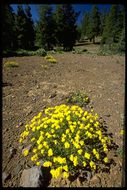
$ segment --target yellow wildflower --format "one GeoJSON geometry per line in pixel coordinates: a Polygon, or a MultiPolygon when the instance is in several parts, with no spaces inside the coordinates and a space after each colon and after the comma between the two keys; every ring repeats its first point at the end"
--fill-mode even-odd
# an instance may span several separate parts
{"type": "Polygon", "coordinates": [[[23,155],[26,156],[28,155],[29,151],[30,150],[26,149],[23,151],[23,155]]]}
{"type": "Polygon", "coordinates": [[[38,147],[39,150],[42,149],[43,145],[41,144],[39,144],[38,147]]]}
{"type": "Polygon", "coordinates": [[[92,161],[90,161],[90,167],[94,169],[96,169],[96,164],[92,161]]]}
{"type": "Polygon", "coordinates": [[[84,156],[86,159],[90,159],[90,154],[86,152],[85,152],[84,156]]]}
{"type": "Polygon", "coordinates": [[[87,164],[84,160],[83,163],[84,168],[87,164]]]}
{"type": "Polygon", "coordinates": [[[73,161],[74,157],[71,153],[70,158],[70,160],[73,161]]]}
{"type": "Polygon", "coordinates": [[[35,153],[37,152],[37,149],[35,147],[32,152],[35,153]]]}
{"type": "Polygon", "coordinates": [[[120,135],[123,135],[124,134],[124,130],[121,130],[120,133],[120,135]]]}
{"type": "Polygon", "coordinates": [[[35,163],[37,164],[35,165],[40,166],[40,162],[39,161],[35,163]]]}
{"type": "Polygon", "coordinates": [[[64,168],[63,169],[66,171],[68,171],[68,166],[66,165],[62,167],[64,168]]]}
{"type": "Polygon", "coordinates": [[[36,153],[35,155],[31,157],[31,161],[37,161],[38,157],[38,155],[36,153]]]}
{"type": "Polygon", "coordinates": [[[63,172],[63,178],[68,178],[69,177],[69,173],[67,172],[63,172]]]}
{"type": "Polygon", "coordinates": [[[48,161],[45,161],[43,164],[44,167],[47,167],[52,166],[52,162],[48,161]]]}
{"type": "Polygon", "coordinates": [[[69,148],[70,146],[71,145],[67,142],[64,143],[65,148],[69,148]]]}
{"type": "Polygon", "coordinates": [[[108,163],[108,158],[106,157],[103,159],[105,163],[108,163]]]}
{"type": "Polygon", "coordinates": [[[48,150],[48,156],[52,156],[53,154],[53,152],[51,148],[48,150]]]}
{"type": "Polygon", "coordinates": [[[83,151],[82,149],[79,149],[78,152],[79,155],[81,155],[83,151]]]}
{"type": "Polygon", "coordinates": [[[34,136],[31,140],[31,142],[35,141],[36,140],[34,136]]]}

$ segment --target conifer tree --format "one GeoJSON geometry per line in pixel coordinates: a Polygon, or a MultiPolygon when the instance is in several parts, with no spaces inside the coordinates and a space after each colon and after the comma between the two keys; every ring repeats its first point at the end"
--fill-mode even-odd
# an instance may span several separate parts
{"type": "Polygon", "coordinates": [[[36,25],[36,43],[38,46],[43,48],[47,50],[51,50],[56,42],[55,41],[55,21],[53,16],[52,9],[50,5],[42,5],[39,10],[39,20],[36,25]]]}
{"type": "Polygon", "coordinates": [[[57,40],[58,43],[63,46],[63,49],[69,51],[67,50],[72,50],[78,36],[77,27],[76,23],[79,13],[75,12],[72,6],[67,4],[63,4],[65,5],[58,5],[55,13],[55,17],[57,26],[56,34],[57,40]]]}
{"type": "Polygon", "coordinates": [[[110,9],[109,14],[107,15],[104,29],[102,37],[102,43],[106,43],[110,44],[116,42],[118,42],[120,34],[123,28],[123,20],[122,15],[120,11],[120,6],[118,5],[112,5],[110,9]]]}
{"type": "Polygon", "coordinates": [[[26,36],[25,35],[26,41],[26,48],[30,50],[34,48],[35,38],[34,24],[32,19],[31,10],[30,6],[28,4],[25,9],[25,12],[27,21],[26,36]]]}
{"type": "Polygon", "coordinates": [[[26,49],[27,45],[26,43],[27,43],[26,39],[27,27],[27,20],[26,15],[24,11],[22,6],[20,4],[17,8],[16,23],[16,29],[17,37],[18,49],[26,49]]]}
{"type": "Polygon", "coordinates": [[[95,5],[94,5],[91,12],[87,13],[85,13],[82,26],[83,26],[83,34],[88,37],[88,40],[89,38],[91,42],[93,39],[93,43],[95,43],[95,37],[99,36],[101,33],[101,26],[100,13],[97,6],[95,5]]]}
{"type": "Polygon", "coordinates": [[[87,37],[87,33],[89,25],[89,14],[90,13],[86,12],[83,17],[82,24],[82,37],[83,39],[86,35],[87,37]]]}
{"type": "Polygon", "coordinates": [[[11,51],[15,49],[15,26],[14,28],[15,24],[14,21],[15,15],[11,6],[7,4],[5,6],[5,4],[1,6],[2,20],[1,24],[2,32],[1,41],[2,39],[2,49],[6,51],[8,50],[11,51]]]}
{"type": "Polygon", "coordinates": [[[95,5],[94,4],[92,11],[92,13],[91,18],[92,16],[91,21],[91,28],[92,32],[91,30],[92,35],[93,43],[95,43],[95,37],[99,36],[101,31],[101,24],[100,17],[100,13],[97,6],[95,5]]]}
{"type": "Polygon", "coordinates": [[[27,50],[33,49],[34,45],[34,38],[35,36],[33,23],[32,18],[31,12],[31,8],[27,5],[25,9],[25,12],[22,6],[20,4],[17,9],[17,13],[15,22],[17,38],[18,48],[25,49],[29,49],[27,50]]]}

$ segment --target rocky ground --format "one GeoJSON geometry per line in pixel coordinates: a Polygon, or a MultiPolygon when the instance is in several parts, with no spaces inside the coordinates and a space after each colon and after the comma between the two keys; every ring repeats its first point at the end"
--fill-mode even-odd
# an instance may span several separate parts
{"type": "Polygon", "coordinates": [[[69,93],[78,90],[86,93],[90,97],[91,103],[97,113],[105,120],[108,127],[108,131],[112,133],[114,141],[118,147],[116,153],[111,155],[114,161],[109,172],[103,171],[93,176],[88,180],[81,182],[78,178],[70,183],[60,179],[56,181],[50,180],[47,186],[70,186],[74,187],[78,186],[85,187],[122,187],[123,171],[122,169],[123,165],[123,156],[122,152],[123,148],[123,138],[120,134],[121,129],[123,129],[124,110],[125,92],[125,57],[116,55],[104,56],[100,56],[83,53],[83,54],[64,53],[62,54],[54,54],[54,56],[58,62],[57,64],[50,64],[42,57],[35,56],[27,57],[12,57],[3,59],[3,78],[2,95],[3,99],[2,112],[3,116],[2,121],[2,165],[3,187],[19,187],[20,185],[19,181],[23,170],[31,167],[31,166],[27,159],[21,155],[22,148],[18,142],[20,133],[24,130],[24,125],[34,116],[46,107],[60,104],[65,102],[65,99],[69,93]],[[15,61],[20,64],[18,67],[10,68],[5,66],[4,63],[9,60],[15,61]]]}

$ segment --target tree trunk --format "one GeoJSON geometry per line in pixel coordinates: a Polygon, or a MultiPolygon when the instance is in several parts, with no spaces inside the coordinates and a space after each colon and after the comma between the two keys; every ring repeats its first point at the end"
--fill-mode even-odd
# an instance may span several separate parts
{"type": "Polygon", "coordinates": [[[95,35],[93,38],[93,44],[95,44],[95,35]]]}

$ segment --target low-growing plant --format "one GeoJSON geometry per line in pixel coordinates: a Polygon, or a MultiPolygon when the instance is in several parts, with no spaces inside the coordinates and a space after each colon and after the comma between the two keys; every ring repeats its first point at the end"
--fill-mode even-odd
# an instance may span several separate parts
{"type": "Polygon", "coordinates": [[[41,48],[36,51],[36,55],[42,56],[46,56],[47,54],[46,50],[45,50],[42,48],[41,48]]]}
{"type": "Polygon", "coordinates": [[[56,47],[55,50],[55,52],[62,54],[64,52],[62,48],[60,47],[56,47]]]}
{"type": "Polygon", "coordinates": [[[110,44],[105,44],[101,46],[100,50],[98,51],[97,55],[104,56],[109,55],[113,55],[117,54],[122,55],[126,52],[124,51],[122,51],[120,47],[119,43],[111,43],[113,44],[108,45],[110,44]]]}
{"type": "Polygon", "coordinates": [[[5,66],[10,67],[18,67],[19,65],[17,62],[13,61],[7,61],[6,63],[5,61],[5,66]]]}
{"type": "Polygon", "coordinates": [[[21,50],[17,50],[16,53],[17,56],[32,56],[36,55],[36,51],[31,51],[20,49],[21,50]]]}
{"type": "Polygon", "coordinates": [[[49,167],[51,174],[53,178],[59,178],[61,175],[64,178],[68,178],[69,176],[77,174],[79,170],[83,169],[88,170],[94,170],[96,171],[100,163],[106,165],[109,161],[107,155],[107,153],[110,147],[111,141],[109,137],[105,133],[102,125],[99,121],[99,117],[97,113],[94,114],[85,110],[80,107],[76,105],[69,106],[69,105],[62,104],[54,107],[50,107],[41,112],[36,116],[27,124],[25,126],[25,130],[21,133],[19,141],[20,143],[24,143],[24,145],[29,145],[23,151],[23,155],[29,157],[33,163],[38,166],[49,167]]]}
{"type": "Polygon", "coordinates": [[[67,103],[74,104],[76,104],[82,107],[87,105],[90,101],[90,98],[85,94],[79,91],[71,93],[67,99],[67,103]]]}
{"type": "Polygon", "coordinates": [[[52,55],[49,55],[45,56],[45,58],[48,62],[53,63],[57,63],[57,61],[52,55]]]}
{"type": "Polygon", "coordinates": [[[72,53],[77,54],[84,54],[82,53],[89,51],[86,49],[74,49],[76,50],[72,51],[72,53]]]}

